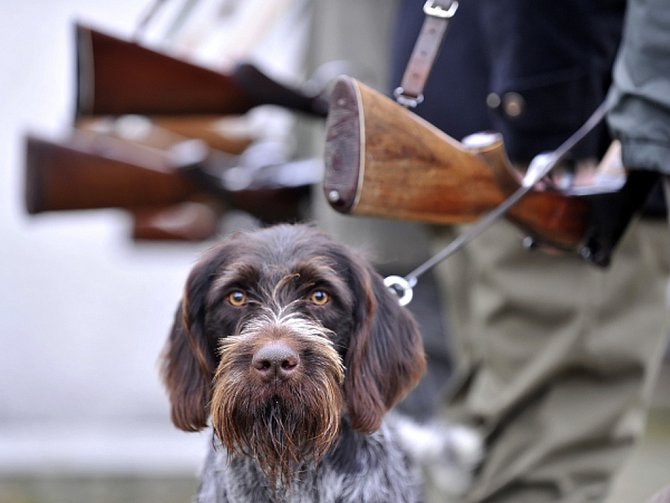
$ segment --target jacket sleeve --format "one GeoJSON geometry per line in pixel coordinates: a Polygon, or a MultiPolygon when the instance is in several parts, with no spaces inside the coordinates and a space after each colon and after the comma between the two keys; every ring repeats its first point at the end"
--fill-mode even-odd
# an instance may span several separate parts
{"type": "Polygon", "coordinates": [[[670,0],[629,0],[623,41],[614,67],[613,82],[608,98],[610,107],[607,119],[613,135],[621,141],[623,162],[627,168],[655,170],[670,175],[670,0]]]}

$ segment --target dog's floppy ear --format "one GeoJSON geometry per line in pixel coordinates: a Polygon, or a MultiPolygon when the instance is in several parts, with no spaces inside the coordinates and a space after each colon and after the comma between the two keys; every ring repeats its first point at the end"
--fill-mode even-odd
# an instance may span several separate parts
{"type": "Polygon", "coordinates": [[[397,297],[386,288],[381,277],[368,265],[358,263],[355,267],[359,270],[350,280],[354,283],[354,291],[358,295],[359,301],[356,311],[356,326],[352,335],[345,361],[347,372],[344,386],[349,415],[354,429],[368,433],[375,431],[380,427],[383,416],[392,407],[419,381],[425,369],[425,360],[420,333],[412,315],[399,305],[397,297]]]}
{"type": "Polygon", "coordinates": [[[225,254],[221,246],[209,251],[195,266],[189,275],[162,358],[162,379],[167,389],[171,405],[171,415],[173,423],[179,428],[186,431],[198,431],[206,427],[209,414],[209,404],[211,397],[211,381],[216,368],[215,348],[211,348],[211,342],[207,340],[205,332],[205,314],[207,298],[212,280],[222,266],[225,254]]]}

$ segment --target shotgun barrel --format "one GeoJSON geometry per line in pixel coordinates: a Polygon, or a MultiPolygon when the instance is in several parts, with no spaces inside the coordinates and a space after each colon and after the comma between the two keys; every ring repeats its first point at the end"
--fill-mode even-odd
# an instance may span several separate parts
{"type": "Polygon", "coordinates": [[[327,113],[328,101],[318,95],[314,96],[282,84],[271,78],[249,63],[240,63],[230,75],[180,59],[123,39],[77,24],[76,29],[77,90],[76,99],[76,116],[137,114],[144,115],[223,115],[242,114],[256,106],[266,104],[276,105],[313,115],[324,117],[327,113]]]}

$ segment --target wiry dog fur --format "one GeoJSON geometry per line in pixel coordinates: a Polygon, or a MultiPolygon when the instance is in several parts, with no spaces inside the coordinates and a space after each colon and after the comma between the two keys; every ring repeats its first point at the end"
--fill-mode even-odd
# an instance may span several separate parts
{"type": "Polygon", "coordinates": [[[397,503],[418,501],[418,487],[407,458],[383,416],[415,384],[423,373],[425,363],[419,334],[414,322],[369,264],[350,250],[308,225],[281,225],[259,231],[235,234],[207,252],[191,271],[163,357],[162,375],[171,401],[173,422],[184,431],[196,431],[206,427],[210,417],[216,435],[204,468],[197,500],[201,502],[246,502],[397,503]]]}

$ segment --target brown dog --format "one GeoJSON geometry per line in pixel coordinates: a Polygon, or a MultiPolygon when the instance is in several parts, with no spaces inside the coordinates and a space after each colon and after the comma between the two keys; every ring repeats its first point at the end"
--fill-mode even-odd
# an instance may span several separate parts
{"type": "Polygon", "coordinates": [[[417,502],[417,484],[405,454],[396,441],[392,428],[382,421],[387,411],[418,382],[425,365],[420,335],[411,316],[398,302],[369,264],[355,253],[308,225],[281,225],[254,232],[235,234],[207,252],[192,270],[164,354],[162,374],[171,400],[173,422],[183,430],[196,431],[206,427],[210,415],[216,438],[203,472],[198,501],[207,502],[395,502],[417,502]]]}

